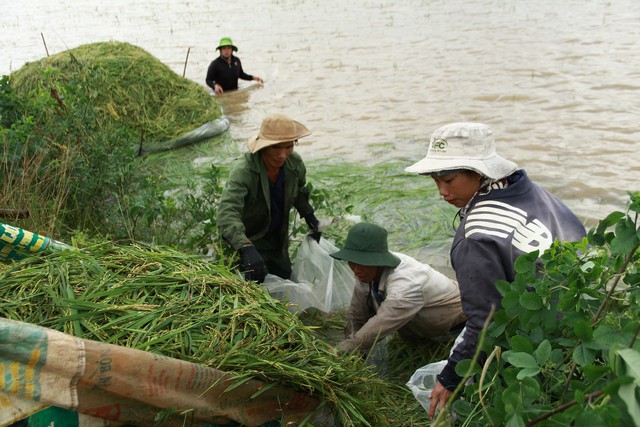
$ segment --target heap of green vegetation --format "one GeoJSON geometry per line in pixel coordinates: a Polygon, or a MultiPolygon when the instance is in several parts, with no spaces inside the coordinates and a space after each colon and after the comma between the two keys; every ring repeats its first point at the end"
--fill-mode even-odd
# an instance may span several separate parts
{"type": "Polygon", "coordinates": [[[110,243],[87,244],[82,250],[53,252],[45,256],[30,257],[11,264],[0,264],[0,316],[47,327],[79,337],[151,352],[212,367],[234,374],[239,384],[251,378],[286,385],[331,403],[335,410],[336,426],[401,425],[412,416],[394,409],[406,396],[407,390],[384,380],[357,357],[337,356],[328,343],[319,339],[312,326],[306,326],[279,301],[270,297],[263,287],[242,281],[224,265],[217,265],[173,250],[145,245],[117,246],[110,243]]]}
{"type": "MultiPolygon", "coordinates": [[[[73,87],[75,93],[82,92],[95,110],[97,119],[111,117],[122,127],[138,135],[141,141],[150,142],[169,140],[187,132],[209,121],[221,116],[221,109],[208,92],[201,86],[188,79],[181,77],[160,61],[139,47],[124,42],[100,42],[80,46],[25,65],[11,75],[11,83],[18,96],[29,96],[43,89],[48,92],[62,110],[66,108],[66,93],[58,92],[59,88],[73,87]]],[[[32,111],[35,117],[39,111],[32,111]]]]}
{"type": "Polygon", "coordinates": [[[204,88],[176,74],[158,60],[141,49],[126,43],[110,42],[85,45],[26,65],[11,75],[0,78],[0,174],[3,184],[0,194],[0,208],[28,210],[31,215],[24,225],[34,231],[63,238],[74,229],[110,235],[118,239],[149,239],[154,233],[148,226],[145,209],[154,203],[153,196],[168,188],[160,170],[150,162],[136,158],[134,147],[173,138],[221,116],[221,109],[204,88]]]}

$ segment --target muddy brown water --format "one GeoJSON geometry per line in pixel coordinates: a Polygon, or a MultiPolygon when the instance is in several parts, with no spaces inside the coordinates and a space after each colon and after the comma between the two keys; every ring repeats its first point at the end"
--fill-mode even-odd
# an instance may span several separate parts
{"type": "Polygon", "coordinates": [[[111,40],[126,41],[142,47],[179,73],[202,84],[220,36],[232,36],[246,71],[265,78],[266,84],[220,98],[231,123],[231,132],[240,145],[257,130],[266,113],[280,110],[307,124],[314,132],[298,149],[306,159],[338,158],[363,164],[399,160],[409,165],[423,156],[431,132],[444,123],[456,121],[482,121],[493,127],[500,153],[524,167],[532,177],[568,203],[584,221],[599,219],[613,210],[625,209],[626,191],[640,191],[640,158],[638,147],[640,107],[640,10],[635,0],[552,1],[484,0],[388,0],[344,2],[337,0],[256,0],[249,2],[173,0],[91,2],[76,0],[2,0],[0,73],[5,74],[41,57],[51,54],[86,43],[111,40]]]}

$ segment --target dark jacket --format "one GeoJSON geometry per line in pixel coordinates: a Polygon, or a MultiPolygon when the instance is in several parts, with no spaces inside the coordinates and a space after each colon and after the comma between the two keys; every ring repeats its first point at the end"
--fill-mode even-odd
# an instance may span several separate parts
{"type": "Polygon", "coordinates": [[[234,90],[238,89],[238,79],[249,80],[253,80],[253,76],[248,74],[243,71],[241,62],[239,58],[232,55],[230,63],[220,56],[210,63],[206,77],[206,84],[210,87],[215,90],[215,84],[219,84],[223,89],[225,91],[234,90]]]}
{"type": "MultiPolygon", "coordinates": [[[[261,152],[252,154],[246,152],[233,166],[222,194],[217,214],[217,224],[222,237],[236,250],[242,246],[250,244],[264,237],[268,231],[271,220],[271,212],[269,182],[266,168],[262,160],[261,152]]],[[[283,226],[280,232],[284,235],[288,234],[289,215],[291,208],[295,207],[301,217],[313,212],[313,209],[309,202],[309,192],[306,186],[306,168],[300,156],[295,152],[289,155],[283,166],[285,171],[284,198],[284,211],[283,226]]],[[[284,243],[289,240],[284,236],[284,243]]]]}
{"type": "Polygon", "coordinates": [[[454,348],[443,371],[438,377],[443,386],[452,389],[461,381],[455,373],[455,366],[460,360],[472,358],[475,352],[478,337],[493,304],[498,311],[501,306],[501,296],[495,285],[497,280],[515,281],[514,262],[520,255],[538,250],[542,253],[551,246],[555,239],[562,241],[577,241],[585,237],[585,228],[578,218],[557,198],[530,180],[524,170],[518,170],[508,178],[509,185],[505,188],[492,190],[487,194],[475,196],[456,232],[451,251],[451,261],[459,284],[463,309],[468,318],[462,342],[454,348]]]}

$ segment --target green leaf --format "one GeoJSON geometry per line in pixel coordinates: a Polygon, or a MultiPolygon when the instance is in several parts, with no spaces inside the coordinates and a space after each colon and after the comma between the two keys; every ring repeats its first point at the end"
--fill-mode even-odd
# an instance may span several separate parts
{"type": "MultiPolygon", "coordinates": [[[[471,359],[464,359],[456,364],[455,370],[458,375],[462,377],[466,375],[471,365],[472,361],[471,359]]],[[[482,367],[478,363],[474,363],[472,367],[471,374],[473,375],[481,373],[482,367]]]]}
{"type": "Polygon", "coordinates": [[[524,368],[518,372],[517,377],[518,380],[522,380],[526,378],[533,377],[539,374],[541,369],[537,368],[524,368]]]}
{"type": "Polygon", "coordinates": [[[640,384],[640,352],[633,349],[625,348],[618,351],[619,362],[616,368],[616,374],[621,375],[627,375],[633,377],[638,384],[640,384]]]}
{"type": "Polygon", "coordinates": [[[592,339],[603,347],[602,349],[611,347],[615,343],[619,340],[620,331],[608,325],[601,325],[596,328],[593,332],[592,339]]]}
{"type": "Polygon", "coordinates": [[[633,349],[623,349],[618,352],[620,362],[617,371],[619,372],[624,371],[623,374],[634,378],[634,383],[626,384],[621,385],[618,391],[618,395],[626,404],[628,413],[635,423],[635,425],[640,425],[640,403],[637,397],[640,381],[640,352],[633,349]]]}
{"type": "Polygon", "coordinates": [[[538,327],[531,329],[530,336],[530,338],[532,342],[541,342],[542,340],[545,336],[545,332],[542,328],[538,327]]]}
{"type": "Polygon", "coordinates": [[[502,398],[504,405],[505,410],[507,414],[512,413],[519,413],[523,407],[523,403],[520,385],[517,383],[511,383],[503,392],[502,398]]]}
{"type": "Polygon", "coordinates": [[[573,354],[573,360],[580,366],[585,366],[593,364],[595,357],[594,353],[589,349],[585,346],[581,344],[574,349],[573,354]]]}
{"type": "Polygon", "coordinates": [[[496,281],[495,285],[500,294],[504,296],[505,294],[511,290],[511,283],[507,281],[503,280],[500,280],[496,281]]]}
{"type": "Polygon", "coordinates": [[[615,211],[610,213],[607,217],[600,221],[599,222],[596,233],[600,234],[604,234],[605,230],[615,224],[619,221],[626,216],[625,213],[619,211],[615,211]]]}
{"type": "Polygon", "coordinates": [[[542,392],[541,390],[540,383],[534,378],[528,377],[530,378],[524,378],[521,382],[521,388],[522,392],[526,399],[530,402],[539,401],[542,392]]]}
{"type": "Polygon", "coordinates": [[[544,366],[549,360],[551,355],[552,347],[549,341],[545,339],[537,348],[534,353],[535,358],[539,366],[544,366]]]}
{"type": "Polygon", "coordinates": [[[577,415],[575,419],[575,423],[572,425],[578,426],[601,427],[607,427],[608,425],[602,417],[598,414],[593,411],[587,411],[589,412],[584,412],[577,415]]]}
{"type": "Polygon", "coordinates": [[[584,341],[588,341],[592,339],[593,334],[593,330],[591,324],[591,322],[585,319],[578,319],[574,325],[574,331],[577,337],[584,341]]]}
{"type": "Polygon", "coordinates": [[[612,254],[628,254],[638,246],[639,242],[638,232],[636,228],[636,224],[629,218],[618,223],[616,227],[616,236],[611,243],[611,250],[612,254]]]}
{"type": "Polygon", "coordinates": [[[540,296],[534,292],[526,292],[520,296],[519,301],[522,306],[528,310],[540,310],[543,306],[542,300],[540,296]]]}
{"type": "Polygon", "coordinates": [[[518,308],[518,307],[520,303],[520,298],[518,294],[510,292],[505,295],[503,295],[503,298],[501,302],[502,308],[506,311],[510,311],[518,308]]]}
{"type": "Polygon", "coordinates": [[[627,384],[631,384],[635,381],[632,377],[626,376],[620,376],[612,380],[607,382],[603,388],[604,394],[612,395],[617,394],[621,386],[627,384]]]}
{"type": "Polygon", "coordinates": [[[452,406],[453,411],[460,416],[464,417],[468,417],[472,414],[476,407],[476,406],[462,399],[456,399],[452,406]]]}
{"type": "Polygon", "coordinates": [[[629,210],[631,211],[640,213],[640,192],[628,192],[629,195],[631,200],[629,206],[629,210]]]}
{"type": "Polygon", "coordinates": [[[533,350],[533,346],[530,341],[530,340],[525,337],[520,335],[517,335],[510,338],[510,342],[511,348],[514,352],[518,352],[531,353],[533,350]]]}
{"type": "Polygon", "coordinates": [[[504,426],[509,427],[525,427],[525,424],[523,419],[522,416],[517,413],[513,413],[509,418],[504,426]]]}
{"type": "Polygon", "coordinates": [[[623,279],[624,283],[630,286],[639,286],[640,284],[640,273],[634,273],[628,272],[624,277],[623,279]]]}
{"type": "Polygon", "coordinates": [[[524,254],[517,258],[514,264],[514,268],[517,274],[522,274],[536,272],[536,261],[539,256],[539,251],[537,250],[530,253],[524,254]]]}
{"type": "Polygon", "coordinates": [[[585,378],[593,382],[594,382],[605,375],[610,372],[610,368],[608,366],[594,365],[584,366],[583,371],[585,378]]]}
{"type": "Polygon", "coordinates": [[[530,353],[520,352],[508,351],[503,353],[503,357],[510,363],[514,366],[520,368],[539,369],[539,366],[534,357],[530,353]]]}

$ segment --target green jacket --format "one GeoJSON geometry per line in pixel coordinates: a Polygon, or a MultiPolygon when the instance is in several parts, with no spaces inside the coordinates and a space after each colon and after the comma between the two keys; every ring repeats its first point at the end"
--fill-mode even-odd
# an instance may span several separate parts
{"type": "MultiPolygon", "coordinates": [[[[247,152],[234,163],[223,191],[217,214],[217,223],[218,229],[224,239],[236,250],[245,245],[251,244],[266,235],[271,220],[270,209],[270,196],[268,176],[260,152],[252,154],[247,152]]],[[[293,152],[288,157],[283,166],[285,170],[284,225],[280,230],[288,235],[289,214],[293,205],[302,217],[314,211],[309,202],[309,191],[306,185],[306,168],[299,154],[293,152]]]]}

